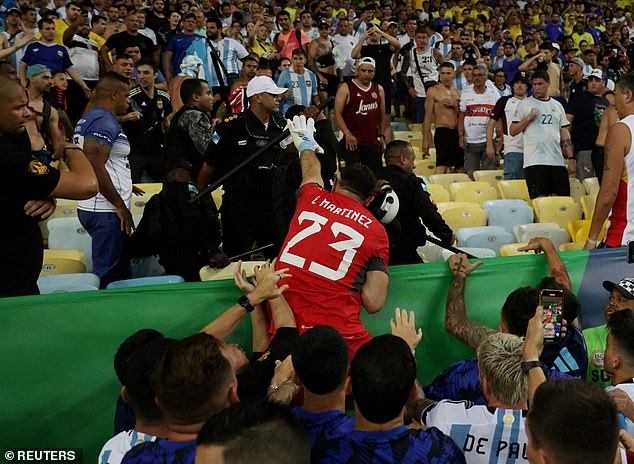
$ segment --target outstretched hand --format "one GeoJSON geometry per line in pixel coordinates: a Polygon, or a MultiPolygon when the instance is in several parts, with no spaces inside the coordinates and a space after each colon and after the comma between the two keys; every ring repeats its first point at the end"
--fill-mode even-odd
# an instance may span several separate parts
{"type": "Polygon", "coordinates": [[[323,149],[318,145],[314,138],[315,129],[314,125],[314,121],[311,117],[307,119],[304,115],[294,116],[293,120],[287,119],[287,125],[286,127],[289,131],[293,139],[295,146],[300,154],[304,150],[310,150],[319,153],[323,153],[323,149]]]}
{"type": "Polygon", "coordinates": [[[256,287],[249,280],[246,274],[246,270],[242,269],[242,260],[240,260],[237,265],[234,271],[234,282],[237,288],[241,290],[244,295],[246,295],[254,291],[256,287]]]}
{"type": "Polygon", "coordinates": [[[395,318],[390,320],[391,334],[397,336],[406,341],[413,352],[422,339],[423,333],[421,328],[416,329],[415,322],[415,315],[414,311],[410,311],[408,316],[408,312],[405,308],[401,310],[398,306],[395,310],[395,318]]]}
{"type": "Polygon", "coordinates": [[[268,259],[263,266],[258,266],[254,269],[255,285],[255,290],[249,294],[250,300],[253,298],[257,303],[256,304],[269,299],[274,299],[280,297],[289,286],[286,284],[281,287],[278,287],[278,283],[282,278],[293,277],[289,274],[287,274],[288,268],[277,270],[275,270],[276,259],[271,262],[268,259]]]}
{"type": "Polygon", "coordinates": [[[530,240],[526,246],[518,248],[518,251],[534,251],[537,253],[541,253],[547,250],[547,249],[554,248],[554,246],[551,240],[545,237],[535,237],[530,240]]]}
{"type": "Polygon", "coordinates": [[[448,262],[450,268],[454,276],[460,276],[466,278],[469,274],[483,263],[482,261],[477,261],[473,263],[469,263],[467,256],[463,253],[458,253],[449,257],[448,262]]]}

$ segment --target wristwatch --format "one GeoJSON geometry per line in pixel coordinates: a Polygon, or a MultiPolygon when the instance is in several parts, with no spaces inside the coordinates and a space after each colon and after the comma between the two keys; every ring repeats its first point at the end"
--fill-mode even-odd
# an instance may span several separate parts
{"type": "Polygon", "coordinates": [[[242,295],[237,301],[238,304],[244,308],[248,313],[252,312],[255,308],[254,306],[250,304],[248,299],[246,295],[242,295]]]}
{"type": "Polygon", "coordinates": [[[530,361],[528,362],[522,362],[521,365],[522,372],[526,375],[528,374],[530,370],[537,367],[541,368],[543,365],[541,361],[530,361]]]}

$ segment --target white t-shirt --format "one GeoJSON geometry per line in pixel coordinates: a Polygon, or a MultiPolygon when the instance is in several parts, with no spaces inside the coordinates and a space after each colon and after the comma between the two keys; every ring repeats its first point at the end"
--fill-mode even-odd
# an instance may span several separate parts
{"type": "Polygon", "coordinates": [[[433,53],[433,49],[429,46],[424,52],[418,52],[415,47],[410,50],[409,54],[410,61],[407,76],[413,78],[414,87],[418,97],[426,97],[426,91],[423,83],[434,81],[438,82],[439,78],[438,67],[438,63],[435,58],[433,53]]]}
{"type": "MultiPolygon", "coordinates": [[[[515,136],[505,135],[503,136],[504,142],[504,153],[523,153],[524,148],[523,133],[520,133],[515,136]]],[[[516,120],[516,112],[519,105],[523,100],[515,97],[512,97],[507,100],[504,111],[506,116],[506,120],[507,126],[506,131],[508,135],[512,122],[516,120]]]]}
{"type": "Polygon", "coordinates": [[[513,122],[518,122],[527,117],[533,107],[538,110],[537,116],[526,128],[523,133],[524,149],[524,168],[537,165],[552,166],[565,166],[560,143],[560,129],[569,125],[563,106],[553,98],[543,101],[532,96],[523,100],[518,106],[513,122]]]}
{"type": "Polygon", "coordinates": [[[333,39],[337,47],[343,51],[346,57],[345,66],[342,72],[343,76],[354,76],[356,72],[355,67],[355,59],[351,58],[351,54],[352,50],[358,41],[351,35],[343,36],[339,34],[333,35],[333,39]]]}
{"type": "Polygon", "coordinates": [[[436,427],[451,437],[460,449],[464,452],[467,463],[472,464],[507,463],[529,463],[526,456],[527,438],[525,430],[525,420],[521,410],[494,409],[492,413],[487,406],[475,405],[467,401],[453,401],[443,400],[427,408],[421,415],[421,422],[428,427],[436,427]]]}
{"type": "Polygon", "coordinates": [[[72,40],[71,46],[68,47],[69,55],[80,77],[84,80],[91,81],[95,81],[99,80],[99,45],[92,39],[75,34],[72,40]]]}
{"type": "Polygon", "coordinates": [[[151,435],[145,434],[132,429],[118,434],[106,442],[101,451],[98,460],[98,464],[120,464],[125,454],[136,445],[145,442],[152,442],[156,440],[156,437],[151,435]]]}
{"type": "Polygon", "coordinates": [[[487,85],[483,93],[477,93],[472,85],[462,91],[460,102],[460,111],[465,114],[464,121],[464,132],[466,143],[486,143],[486,131],[489,120],[493,112],[496,103],[499,98],[499,93],[493,88],[487,85]]]}
{"type": "MultiPolygon", "coordinates": [[[[606,387],[605,390],[608,392],[612,390],[619,389],[625,392],[629,396],[632,401],[634,401],[634,383],[623,383],[615,386],[606,387]]],[[[620,427],[630,434],[630,435],[634,435],[634,422],[623,414],[619,412],[620,427]]]]}

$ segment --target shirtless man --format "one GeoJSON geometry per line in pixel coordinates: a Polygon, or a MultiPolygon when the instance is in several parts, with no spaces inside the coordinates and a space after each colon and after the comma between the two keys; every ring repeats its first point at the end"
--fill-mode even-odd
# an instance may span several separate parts
{"type": "Polygon", "coordinates": [[[442,174],[447,172],[447,168],[454,165],[456,172],[464,172],[464,153],[458,142],[458,133],[457,129],[459,112],[460,92],[452,85],[455,70],[453,63],[445,62],[438,67],[440,84],[429,88],[427,92],[427,98],[425,104],[425,116],[423,124],[423,158],[428,157],[432,141],[431,124],[433,118],[436,127],[433,144],[436,148],[437,161],[435,173],[442,174]]]}
{"type": "Polygon", "coordinates": [[[51,89],[53,84],[52,75],[48,67],[38,64],[29,67],[26,74],[29,84],[27,88],[28,108],[32,114],[25,126],[30,140],[33,155],[43,163],[48,164],[54,159],[61,159],[63,154],[63,139],[58,125],[59,121],[57,110],[44,100],[43,95],[51,89]]]}
{"type": "Polygon", "coordinates": [[[107,40],[111,35],[121,32],[125,29],[125,24],[120,21],[120,12],[117,6],[111,5],[107,11],[107,22],[103,38],[107,40]]]}

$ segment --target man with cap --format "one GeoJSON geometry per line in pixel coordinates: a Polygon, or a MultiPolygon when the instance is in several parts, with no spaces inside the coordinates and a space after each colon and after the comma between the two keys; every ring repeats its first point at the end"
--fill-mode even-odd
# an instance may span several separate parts
{"type": "Polygon", "coordinates": [[[588,78],[587,90],[580,93],[567,104],[566,115],[568,120],[572,126],[572,140],[574,148],[574,159],[576,163],[577,178],[581,181],[590,177],[595,177],[592,161],[592,154],[598,134],[602,115],[605,110],[610,104],[603,94],[604,90],[603,82],[604,76],[600,69],[593,69],[588,78]]]}
{"type": "Polygon", "coordinates": [[[365,57],[360,59],[356,67],[356,77],[340,86],[335,97],[334,114],[334,120],[341,129],[343,136],[340,149],[340,166],[344,167],[357,163],[362,163],[368,166],[376,173],[382,167],[381,156],[381,144],[386,138],[381,131],[384,125],[386,111],[385,100],[385,91],[382,86],[373,81],[376,71],[376,64],[374,59],[370,57],[365,57]]]}
{"type": "MultiPolygon", "coordinates": [[[[278,233],[273,208],[272,192],[275,169],[293,157],[285,151],[286,144],[281,142],[267,150],[224,182],[223,186],[224,192],[221,209],[221,217],[223,232],[223,250],[229,257],[247,252],[252,249],[253,245],[262,246],[272,243],[277,245],[264,251],[266,257],[274,257],[278,250],[278,233]]],[[[278,87],[269,76],[256,76],[248,82],[246,94],[250,105],[242,114],[229,116],[217,128],[218,141],[209,145],[198,180],[199,187],[204,188],[214,179],[224,175],[279,135],[284,127],[274,117],[278,114],[281,98],[287,89],[278,87]]]]}
{"type": "Polygon", "coordinates": [[[26,74],[29,84],[27,88],[28,108],[33,114],[32,118],[27,122],[26,128],[30,138],[33,155],[47,166],[53,159],[61,159],[63,148],[63,141],[59,126],[59,118],[57,110],[43,97],[52,87],[52,75],[48,67],[38,64],[29,67],[26,74]]]}
{"type": "Polygon", "coordinates": [[[568,72],[571,76],[573,80],[569,87],[569,96],[568,100],[570,104],[576,96],[584,92],[588,86],[588,80],[584,78],[583,70],[585,66],[585,64],[581,58],[575,57],[568,61],[568,72]]]}
{"type": "Polygon", "coordinates": [[[625,310],[634,310],[634,278],[627,277],[622,279],[618,282],[606,281],[603,282],[603,288],[609,292],[608,302],[605,309],[605,314],[606,324],[595,327],[584,329],[583,333],[586,343],[588,358],[588,371],[586,380],[602,386],[609,386],[611,383],[610,378],[606,373],[604,369],[604,355],[606,347],[606,340],[610,331],[608,324],[612,316],[616,313],[625,310]]]}
{"type": "Polygon", "coordinates": [[[493,141],[494,127],[502,128],[497,132],[503,134],[504,166],[504,180],[524,179],[523,163],[524,155],[523,133],[520,133],[512,137],[509,132],[510,126],[513,121],[513,117],[518,106],[527,96],[530,85],[526,73],[518,72],[512,82],[513,90],[513,95],[501,97],[496,103],[490,120],[487,126],[487,156],[495,156],[495,147],[493,141]]]}

